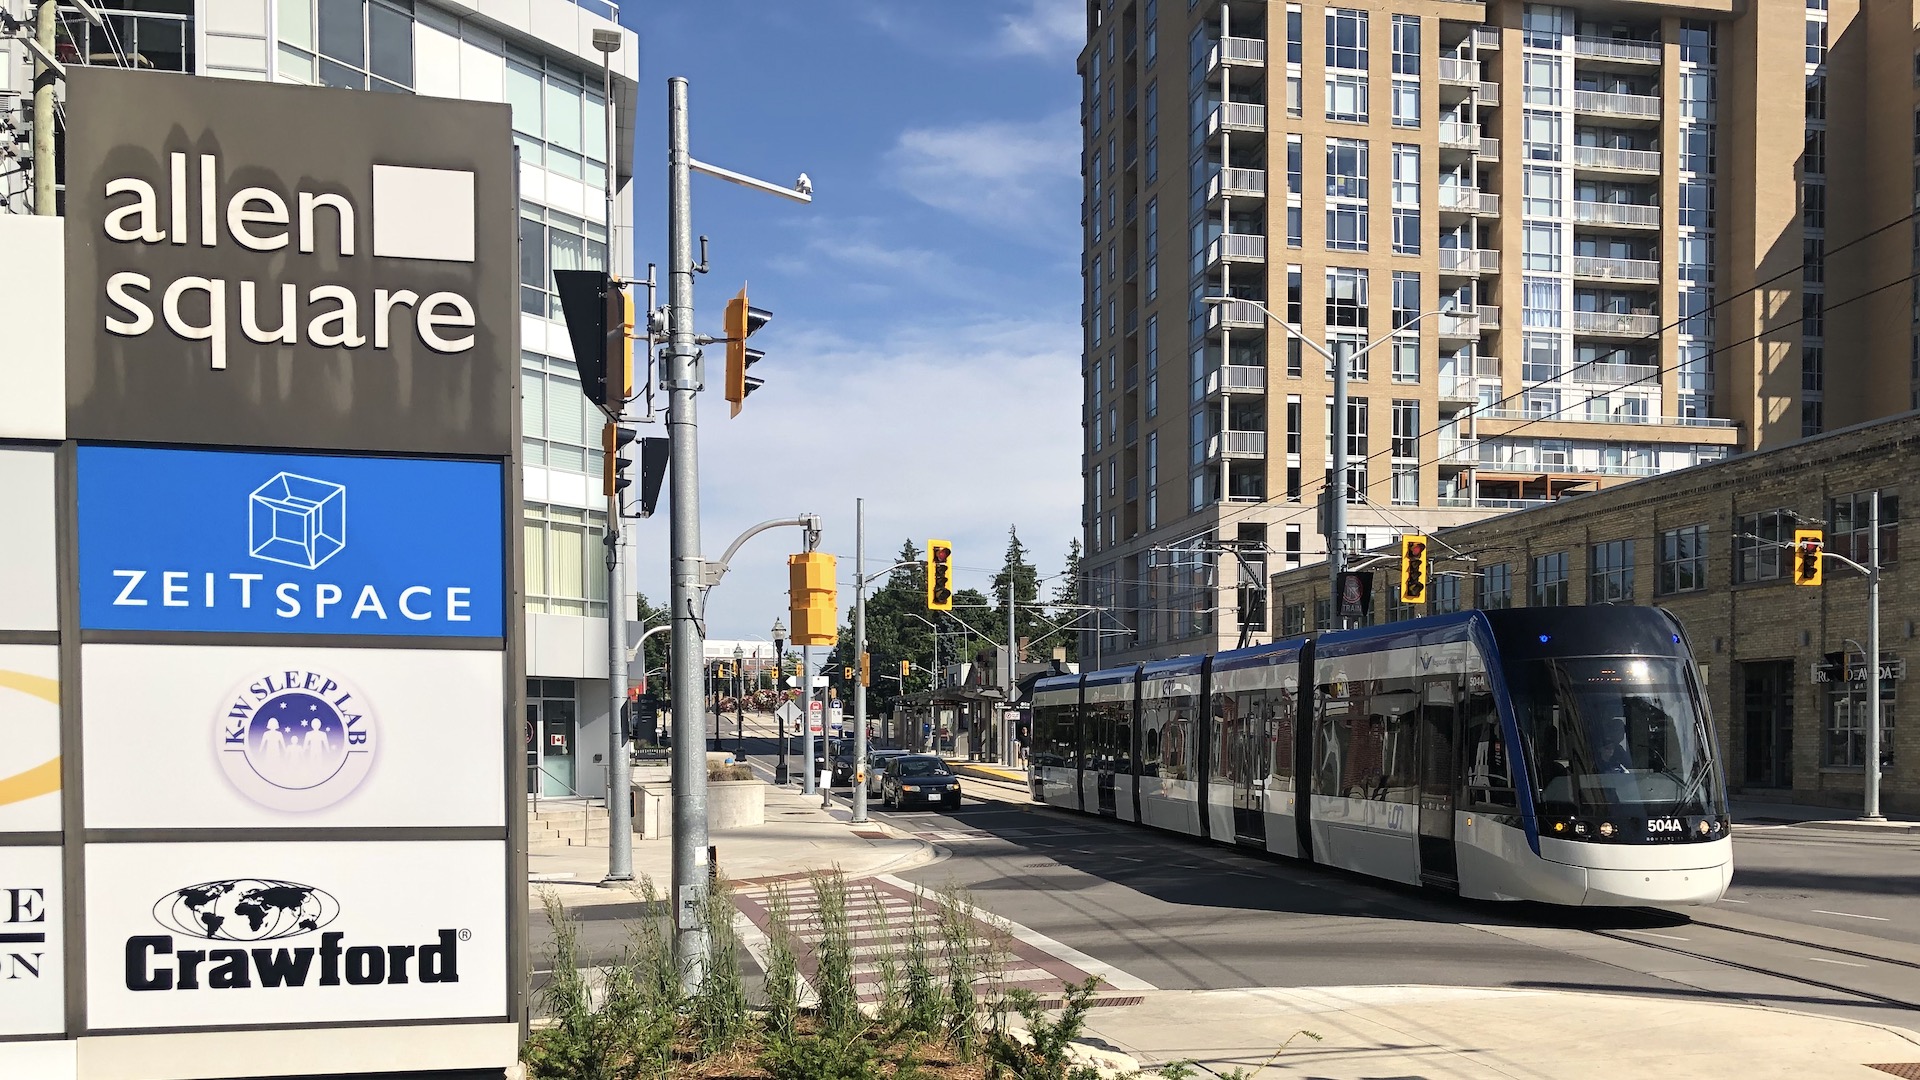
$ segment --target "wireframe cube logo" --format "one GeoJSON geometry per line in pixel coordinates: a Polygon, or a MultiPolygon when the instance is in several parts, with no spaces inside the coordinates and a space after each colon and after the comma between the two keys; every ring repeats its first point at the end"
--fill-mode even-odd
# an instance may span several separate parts
{"type": "Polygon", "coordinates": [[[358,789],[372,770],[377,748],[377,723],[364,696],[339,676],[328,672],[295,669],[270,671],[247,681],[222,699],[215,725],[215,750],[227,779],[243,796],[268,809],[310,813],[336,804],[358,789]]]}
{"type": "Polygon", "coordinates": [[[316,569],[345,548],[346,489],[343,485],[283,471],[251,492],[249,510],[249,554],[259,559],[308,570],[316,569]]]}

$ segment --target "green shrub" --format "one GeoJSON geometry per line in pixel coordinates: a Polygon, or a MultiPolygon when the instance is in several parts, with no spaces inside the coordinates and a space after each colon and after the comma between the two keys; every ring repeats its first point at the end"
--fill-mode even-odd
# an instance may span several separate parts
{"type": "Polygon", "coordinates": [[[772,1043],[762,1054],[759,1061],[773,1080],[880,1080],[881,1074],[877,1065],[875,1049],[862,1038],[805,1037],[772,1043]]]}

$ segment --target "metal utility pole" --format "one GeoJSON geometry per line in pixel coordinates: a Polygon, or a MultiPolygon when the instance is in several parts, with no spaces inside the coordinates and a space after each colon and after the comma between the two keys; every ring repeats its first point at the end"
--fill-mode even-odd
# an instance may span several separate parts
{"type": "Polygon", "coordinates": [[[699,697],[685,690],[702,685],[705,635],[697,618],[705,570],[700,537],[696,393],[699,388],[693,316],[693,235],[690,198],[691,162],[686,78],[669,79],[669,338],[663,374],[668,397],[667,423],[670,442],[672,667],[673,671],[672,731],[673,829],[672,868],[676,957],[683,989],[697,988],[703,977],[709,937],[701,919],[707,887],[708,829],[706,768],[699,697]]]}
{"type": "Polygon", "coordinates": [[[1880,497],[1877,487],[1871,495],[1869,521],[1869,556],[1867,568],[1868,603],[1868,622],[1866,646],[1867,704],[1866,759],[1865,764],[1863,818],[1867,820],[1882,820],[1880,809],[1881,703],[1879,604],[1879,590],[1881,573],[1879,543],[1880,513],[1880,497]]]}
{"type": "MultiPolygon", "coordinates": [[[[49,63],[35,57],[32,125],[33,187],[34,213],[39,216],[51,216],[57,214],[55,131],[56,118],[55,85],[57,73],[49,63]]],[[[42,0],[37,6],[35,18],[35,42],[43,56],[52,57],[55,51],[58,20],[56,0],[42,0]]]]}
{"type": "MultiPolygon", "coordinates": [[[[1012,709],[1016,693],[1017,664],[1018,650],[1016,612],[1017,608],[1016,578],[1010,565],[1008,571],[1009,605],[1007,629],[1008,635],[1008,645],[1004,687],[1005,694],[1002,707],[1003,721],[1006,712],[1012,709]]],[[[973,732],[969,742],[969,760],[978,759],[979,732],[973,732]]]]}
{"type": "MultiPolygon", "coordinates": [[[[802,730],[802,788],[804,794],[811,795],[817,793],[816,772],[813,766],[814,741],[811,722],[813,701],[811,646],[803,644],[800,680],[803,689],[801,722],[802,730]]],[[[822,712],[824,724],[824,705],[822,712]]]]}
{"type": "Polygon", "coordinates": [[[867,821],[867,789],[864,773],[867,751],[866,675],[867,671],[864,613],[864,595],[867,582],[864,573],[864,499],[856,498],[856,523],[855,596],[854,616],[856,677],[853,688],[855,732],[853,754],[854,769],[852,798],[852,821],[859,824],[867,821]]]}

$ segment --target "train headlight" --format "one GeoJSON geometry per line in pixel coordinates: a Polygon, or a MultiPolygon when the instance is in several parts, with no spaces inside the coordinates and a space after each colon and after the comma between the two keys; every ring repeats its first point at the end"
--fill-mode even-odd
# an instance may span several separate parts
{"type": "Polygon", "coordinates": [[[1616,832],[1615,826],[1610,822],[1603,822],[1598,826],[1598,831],[1601,838],[1606,839],[1612,838],[1616,832]]]}
{"type": "Polygon", "coordinates": [[[1572,827],[1576,836],[1584,838],[1588,833],[1588,827],[1586,823],[1582,821],[1576,821],[1572,827]]]}
{"type": "Polygon", "coordinates": [[[1551,826],[1554,833],[1559,834],[1565,833],[1568,829],[1568,824],[1564,821],[1554,821],[1551,826]]]}
{"type": "Polygon", "coordinates": [[[1697,833],[1702,837],[1708,836],[1711,830],[1709,823],[1703,819],[1697,824],[1697,833]]]}
{"type": "Polygon", "coordinates": [[[1711,833],[1718,836],[1723,830],[1724,826],[1720,819],[1714,819],[1711,824],[1711,833]]]}

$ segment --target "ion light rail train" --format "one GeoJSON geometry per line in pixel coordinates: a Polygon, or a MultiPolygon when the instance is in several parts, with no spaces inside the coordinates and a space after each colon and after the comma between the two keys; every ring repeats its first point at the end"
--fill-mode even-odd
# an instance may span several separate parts
{"type": "Polygon", "coordinates": [[[1300,638],[1248,649],[1042,679],[1034,686],[1029,781],[1040,802],[1476,898],[1570,905],[1710,904],[1720,899],[1732,875],[1731,826],[1716,741],[1696,666],[1677,620],[1659,608],[1601,606],[1473,611],[1300,638]]]}

